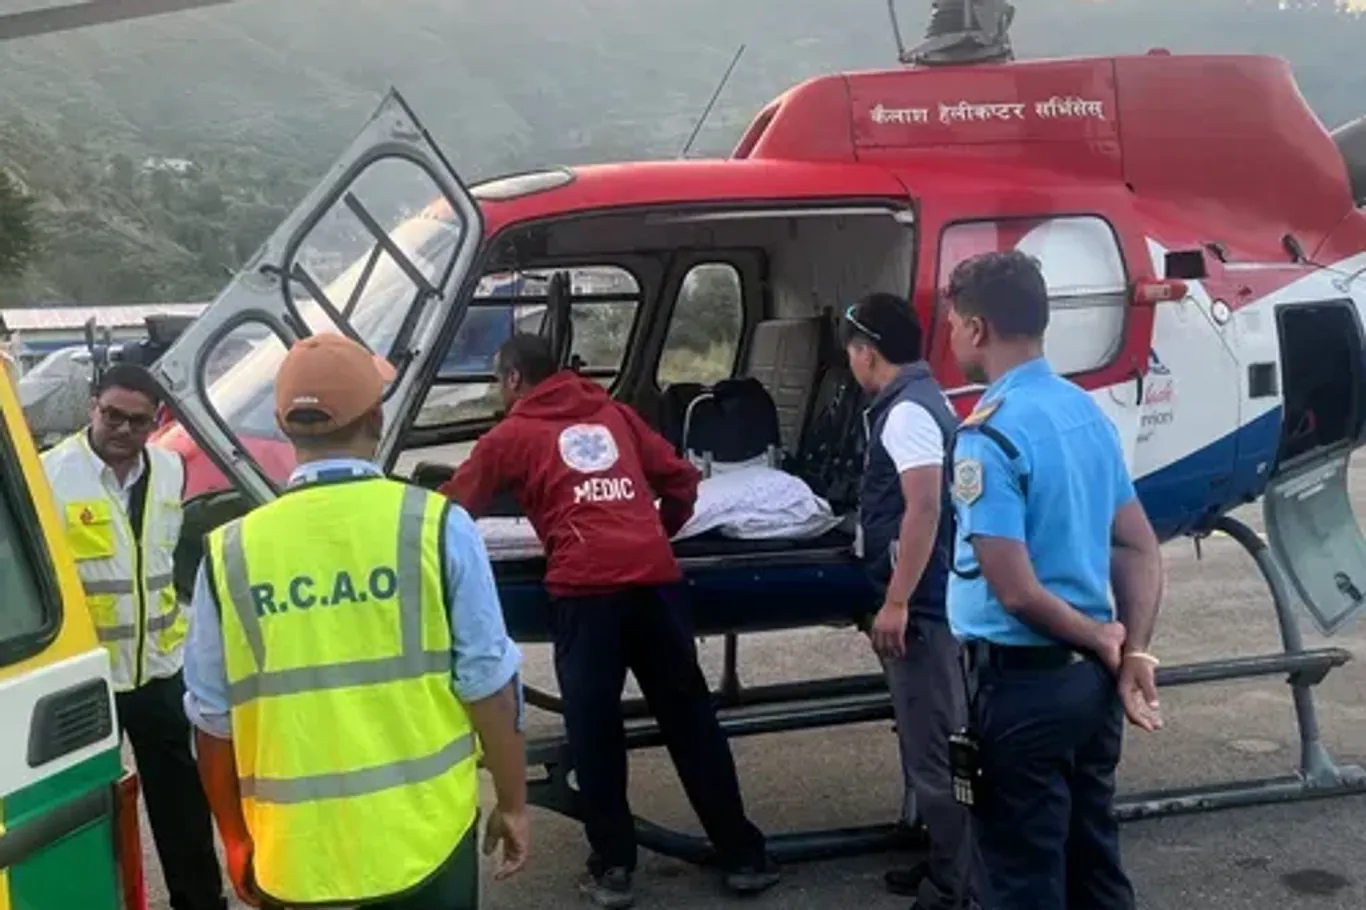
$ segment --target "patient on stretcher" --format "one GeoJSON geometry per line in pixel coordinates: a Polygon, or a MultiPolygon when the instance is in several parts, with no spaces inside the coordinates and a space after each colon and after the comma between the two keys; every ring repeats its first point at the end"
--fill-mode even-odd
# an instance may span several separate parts
{"type": "MultiPolygon", "coordinates": [[[[700,481],[693,517],[673,538],[675,542],[692,539],[712,532],[734,540],[811,540],[820,538],[842,525],[843,519],[832,512],[829,502],[815,494],[802,479],[762,463],[750,464],[713,463],[711,476],[700,481]]],[[[492,560],[521,559],[541,555],[541,548],[534,530],[525,518],[489,517],[476,521],[483,534],[492,560]]]]}
{"type": "MultiPolygon", "coordinates": [[[[776,411],[769,393],[753,378],[724,381],[709,389],[691,384],[666,388],[660,422],[662,432],[703,474],[693,515],[672,540],[696,542],[687,549],[696,553],[705,540],[716,544],[714,549],[723,552],[732,541],[815,542],[826,545],[844,536],[834,532],[850,523],[803,478],[778,466],[783,460],[776,411]]],[[[494,562],[534,558],[543,554],[534,529],[524,517],[482,517],[478,522],[494,562]]]]}

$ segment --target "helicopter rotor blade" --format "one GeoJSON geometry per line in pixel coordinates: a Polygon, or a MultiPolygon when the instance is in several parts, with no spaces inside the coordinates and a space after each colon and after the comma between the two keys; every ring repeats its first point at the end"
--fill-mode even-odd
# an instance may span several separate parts
{"type": "Polygon", "coordinates": [[[68,3],[0,15],[0,41],[31,37],[83,28],[88,26],[148,17],[233,2],[235,0],[85,0],[85,2],[68,3]]]}

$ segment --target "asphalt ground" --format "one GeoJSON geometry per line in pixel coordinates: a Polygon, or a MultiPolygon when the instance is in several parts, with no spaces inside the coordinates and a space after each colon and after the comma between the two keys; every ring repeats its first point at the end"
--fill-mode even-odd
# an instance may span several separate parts
{"type": "MultiPolygon", "coordinates": [[[[1234,910],[1275,907],[1353,910],[1366,902],[1366,798],[1351,796],[1125,823],[1122,833],[1126,861],[1144,910],[1234,910]]],[[[888,722],[735,740],[733,746],[751,814],[770,833],[894,821],[901,797],[894,735],[888,722]]],[[[1123,792],[1285,773],[1298,763],[1298,741],[1289,686],[1276,678],[1175,688],[1161,696],[1167,727],[1153,736],[1130,730],[1120,774],[1123,792]]],[[[1167,664],[1275,652],[1280,646],[1270,598],[1250,558],[1227,537],[1205,540],[1199,561],[1189,540],[1165,547],[1169,585],[1154,650],[1167,664]]],[[[740,646],[742,678],[748,684],[877,671],[865,640],[853,630],[816,629],[743,638],[740,646]]],[[[586,852],[580,830],[571,820],[533,809],[533,857],[524,873],[509,883],[485,882],[484,906],[493,910],[572,907],[580,903],[573,887],[586,852]]],[[[787,866],[782,884],[747,905],[795,910],[850,906],[873,910],[906,906],[907,901],[884,893],[880,877],[892,857],[873,856],[787,866]]],[[[1335,671],[1315,691],[1324,743],[1340,763],[1366,762],[1366,659],[1335,671]]],[[[731,905],[710,873],[642,850],[637,907],[708,908],[731,905]]],[[[699,831],[663,749],[632,754],[631,800],[638,814],[689,832],[699,831]]],[[[1303,619],[1306,646],[1337,645],[1366,658],[1366,631],[1354,626],[1326,641],[1303,619]]],[[[527,646],[527,682],[553,690],[553,672],[547,646],[527,646]]],[[[143,830],[152,910],[169,908],[144,815],[143,830]]],[[[721,641],[708,639],[699,646],[713,680],[719,674],[721,641]]],[[[1352,493],[1358,513],[1366,503],[1366,465],[1357,460],[1352,493]]],[[[555,718],[532,711],[530,733],[555,732],[555,718]]],[[[1261,531],[1259,503],[1235,514],[1261,531]]]]}

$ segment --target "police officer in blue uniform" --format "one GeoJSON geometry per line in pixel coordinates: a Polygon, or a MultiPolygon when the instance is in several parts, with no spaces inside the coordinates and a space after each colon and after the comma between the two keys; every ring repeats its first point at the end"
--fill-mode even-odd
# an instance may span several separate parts
{"type": "Polygon", "coordinates": [[[985,871],[983,906],[995,910],[1133,910],[1134,892],[1122,866],[1113,806],[1115,771],[1120,759],[1124,718],[1147,731],[1160,727],[1154,675],[1157,660],[1148,653],[1163,587],[1159,545],[1129,478],[1115,427],[1086,392],[1054,373],[1042,352],[1049,311],[1047,285],[1036,261],[1014,250],[972,257],[955,268],[945,292],[953,353],[970,381],[990,383],[973,414],[964,420],[955,441],[951,482],[957,522],[953,571],[948,594],[949,623],[964,645],[970,692],[970,723],[955,751],[956,777],[973,780],[974,831],[985,871]]]}

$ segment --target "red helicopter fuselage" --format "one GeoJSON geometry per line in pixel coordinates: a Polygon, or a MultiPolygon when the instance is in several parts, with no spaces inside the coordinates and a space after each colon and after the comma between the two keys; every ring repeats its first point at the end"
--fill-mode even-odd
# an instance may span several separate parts
{"type": "MultiPolygon", "coordinates": [[[[916,224],[910,296],[929,335],[928,359],[945,387],[965,386],[937,320],[939,292],[947,266],[986,245],[1013,246],[1044,221],[1075,216],[1097,217],[1113,231],[1130,305],[1125,309],[1122,341],[1105,363],[1071,377],[1088,390],[1118,389],[1136,383],[1141,405],[1153,355],[1157,306],[1187,292],[1169,279],[1197,279],[1202,293],[1230,315],[1330,265],[1348,263],[1366,250],[1366,214],[1357,208],[1345,155],[1302,98],[1285,60],[1262,56],[1175,56],[1158,50],[1141,56],[904,68],[823,76],[798,84],[760,111],[728,159],[636,162],[579,167],[529,192],[502,192],[503,180],[473,186],[484,220],[484,258],[515,233],[607,213],[667,210],[742,210],[800,203],[833,206],[889,203],[906,206],[916,224]],[[953,228],[976,223],[993,224],[989,240],[953,228]]],[[[1180,526],[1197,513],[1210,515],[1259,495],[1281,444],[1276,431],[1242,436],[1217,488],[1182,494],[1205,499],[1199,508],[1182,505],[1180,526]]],[[[188,457],[190,496],[229,485],[181,427],[173,426],[162,440],[188,457]]],[[[294,467],[289,447],[276,439],[243,439],[246,448],[277,483],[294,467]]],[[[969,387],[953,398],[965,412],[977,394],[969,387]]],[[[1080,246],[1062,258],[1085,259],[1080,246]]]]}

